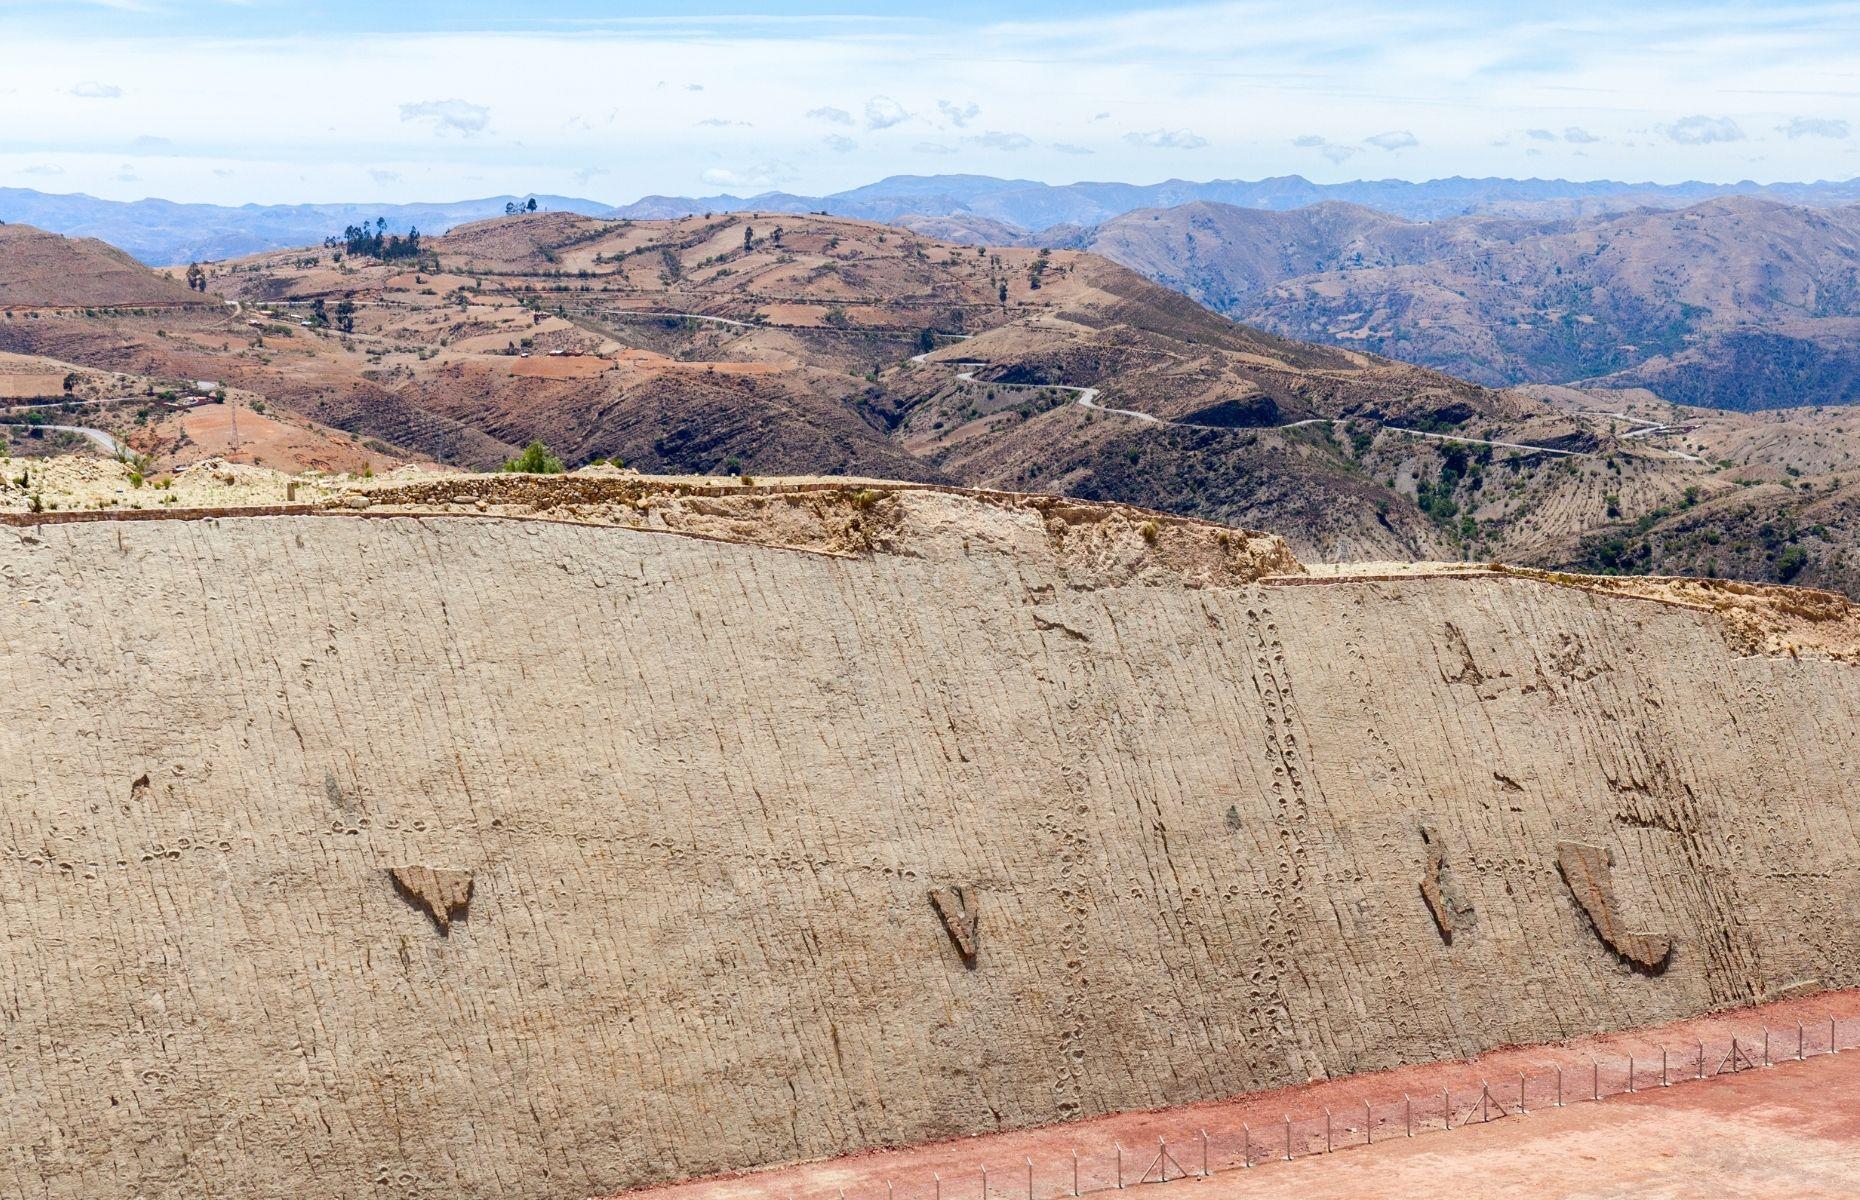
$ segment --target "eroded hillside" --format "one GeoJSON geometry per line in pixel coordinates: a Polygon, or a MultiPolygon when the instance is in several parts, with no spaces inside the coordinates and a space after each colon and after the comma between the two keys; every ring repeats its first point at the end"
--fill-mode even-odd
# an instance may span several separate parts
{"type": "Polygon", "coordinates": [[[1216,203],[1128,213],[1095,228],[1047,231],[1044,241],[1103,254],[1242,320],[1291,336],[1373,351],[1495,386],[1589,380],[1612,388],[1650,387],[1668,401],[1738,410],[1853,403],[1860,393],[1860,207],[1807,207],[1747,196],[1716,198],[1674,211],[1642,210],[1601,216],[1548,218],[1473,216],[1418,223],[1351,205],[1325,204],[1289,212],[1261,212],[1216,203]]]}
{"type": "Polygon", "coordinates": [[[1441,566],[1341,568],[1300,564],[1276,538],[1114,506],[863,481],[656,480],[604,469],[559,479],[429,474],[291,481],[241,466],[183,472],[173,507],[109,512],[82,501],[111,481],[50,464],[51,512],[7,501],[0,542],[9,617],[0,645],[0,688],[23,702],[0,730],[7,833],[0,857],[0,950],[9,980],[0,1191],[58,1200],[99,1195],[583,1197],[657,1179],[1155,1105],[1657,1020],[1860,978],[1843,915],[1855,906],[1860,616],[1824,592],[1441,566]]]}
{"type": "MultiPolygon", "coordinates": [[[[1746,418],[1690,412],[1611,395],[1500,393],[1350,348],[1297,342],[1237,324],[1092,253],[948,245],[893,227],[820,216],[751,213],[653,222],[540,213],[469,225],[389,262],[345,243],[208,265],[206,283],[236,306],[161,312],[65,309],[0,321],[0,345],[30,354],[33,371],[95,379],[61,402],[0,411],[15,454],[120,443],[159,472],[214,456],[288,469],[379,470],[403,460],[495,467],[538,438],[573,466],[609,460],[660,473],[862,475],[1115,501],[1278,532],[1300,556],[1325,560],[1492,559],[1604,571],[1671,571],[1860,589],[1854,531],[1843,507],[1819,504],[1813,519],[1792,523],[1783,481],[1822,496],[1853,484],[1841,471],[1860,439],[1836,421],[1792,414],[1799,436],[1771,437],[1746,418]],[[1672,517],[1684,524],[1754,478],[1778,483],[1721,552],[1690,528],[1650,544],[1638,538],[1672,517]],[[162,396],[194,394],[205,379],[228,403],[178,411],[162,396]]],[[[1321,212],[1239,214],[1285,235],[1257,265],[1266,277],[1343,254],[1407,262],[1509,226],[1499,218],[1430,227],[1336,205],[1321,212]]],[[[1165,219],[1132,220],[1161,255],[1202,229],[1165,219]]],[[[1220,223],[1193,245],[1218,246],[1236,230],[1220,223]]]]}
{"type": "MultiPolygon", "coordinates": [[[[1454,543],[1400,495],[1383,491],[1335,456],[1277,455],[1278,427],[1337,417],[1449,427],[1479,417],[1524,437],[1581,435],[1562,415],[1429,372],[1346,350],[1306,345],[1245,328],[1094,256],[1019,247],[992,249],[938,243],[897,228],[835,218],[756,213],[649,223],[544,213],[471,225],[424,243],[415,259],[385,262],[341,248],[321,247],[208,266],[207,284],[243,307],[184,318],[82,315],[0,325],[0,346],[117,372],[218,380],[299,419],[349,432],[373,452],[478,467],[495,466],[538,437],[574,464],[609,458],[654,471],[858,474],[1072,493],[1280,529],[1313,554],[1383,558],[1451,556],[1454,543]],[[1208,446],[1180,446],[1144,415],[1209,427],[1208,446]],[[1088,389],[1127,416],[1043,411],[1088,389]],[[1064,384],[1038,404],[991,389],[994,382],[1064,384]],[[973,386],[948,361],[965,356],[982,363],[973,386]]],[[[161,433],[119,430],[141,452],[163,453],[161,433]]]]}

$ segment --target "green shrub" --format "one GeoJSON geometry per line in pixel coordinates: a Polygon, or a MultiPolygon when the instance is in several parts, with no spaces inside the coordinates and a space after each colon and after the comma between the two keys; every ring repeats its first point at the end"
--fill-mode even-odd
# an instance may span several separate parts
{"type": "Polygon", "coordinates": [[[550,474],[565,473],[566,467],[563,460],[551,454],[545,444],[538,440],[530,443],[520,455],[506,462],[500,470],[509,473],[550,474]]]}

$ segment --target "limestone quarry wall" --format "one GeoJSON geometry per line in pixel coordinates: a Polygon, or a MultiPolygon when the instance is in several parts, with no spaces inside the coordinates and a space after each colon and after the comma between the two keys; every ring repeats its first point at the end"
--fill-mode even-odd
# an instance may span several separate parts
{"type": "Polygon", "coordinates": [[[1211,586],[1087,580],[1038,516],[943,494],[898,494],[889,551],[848,557],[626,530],[473,518],[251,518],[0,528],[0,1195],[11,1197],[578,1197],[669,1177],[1209,1096],[1668,1018],[1817,985],[1860,985],[1860,668],[1817,656],[1755,653],[1711,613],[1518,577],[1322,580],[1211,586]]]}

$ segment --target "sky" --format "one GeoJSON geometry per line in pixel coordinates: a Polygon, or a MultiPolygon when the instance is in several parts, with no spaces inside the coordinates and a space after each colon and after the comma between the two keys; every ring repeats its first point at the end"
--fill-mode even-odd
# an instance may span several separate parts
{"type": "Polygon", "coordinates": [[[1452,0],[1248,0],[1163,5],[1102,0],[899,4],[870,0],[649,0],[639,3],[382,0],[0,0],[0,187],[221,203],[438,201],[508,193],[568,194],[620,204],[648,194],[828,193],[895,174],[974,173],[1045,181],[1255,178],[1296,173],[1320,182],[1457,175],[1714,182],[1843,179],[1860,176],[1860,1],[1755,3],[1567,0],[1556,5],[1452,0]]]}

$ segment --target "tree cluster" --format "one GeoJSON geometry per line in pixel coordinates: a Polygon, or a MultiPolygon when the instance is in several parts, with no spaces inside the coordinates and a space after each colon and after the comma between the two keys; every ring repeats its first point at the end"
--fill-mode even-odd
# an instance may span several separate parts
{"type": "Polygon", "coordinates": [[[346,227],[341,236],[325,239],[326,248],[345,250],[350,256],[367,256],[383,261],[417,258],[422,254],[422,242],[417,228],[411,228],[405,238],[386,234],[386,218],[377,218],[373,225],[366,223],[346,227]]]}

